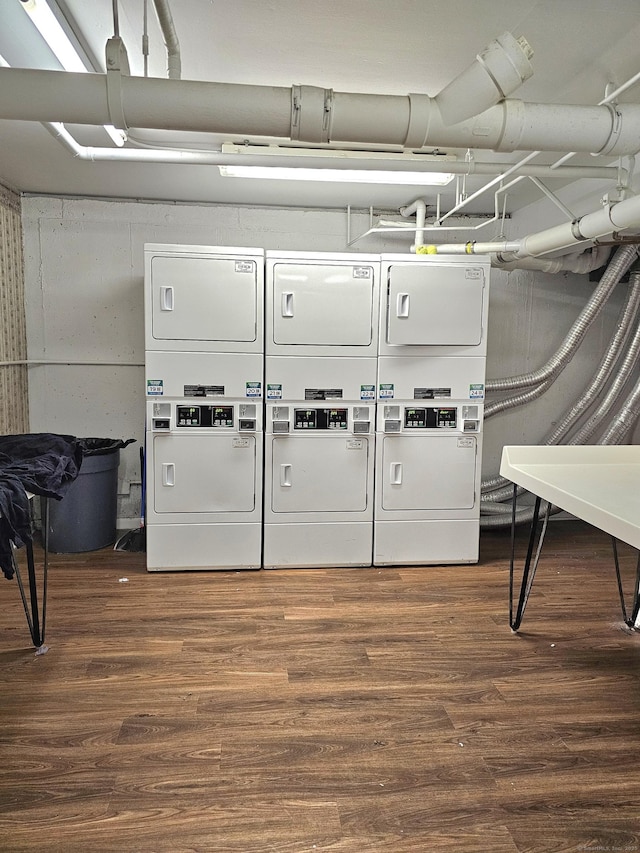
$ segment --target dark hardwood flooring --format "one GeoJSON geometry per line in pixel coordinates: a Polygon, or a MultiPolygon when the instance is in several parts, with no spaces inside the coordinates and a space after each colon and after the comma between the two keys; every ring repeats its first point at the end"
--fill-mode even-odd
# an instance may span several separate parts
{"type": "MultiPolygon", "coordinates": [[[[143,555],[106,550],[88,554],[51,556],[46,655],[34,655],[15,581],[0,580],[0,851],[175,853],[198,851],[245,853],[430,853],[507,853],[640,850],[640,635],[623,627],[608,537],[578,522],[554,522],[551,528],[520,634],[508,629],[508,531],[483,532],[479,566],[147,574],[143,555]]],[[[634,556],[623,549],[623,564],[629,585],[635,569],[634,556]]]]}

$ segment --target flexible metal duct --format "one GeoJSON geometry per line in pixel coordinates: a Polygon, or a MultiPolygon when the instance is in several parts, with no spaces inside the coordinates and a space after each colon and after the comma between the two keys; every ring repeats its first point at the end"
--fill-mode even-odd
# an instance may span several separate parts
{"type": "Polygon", "coordinates": [[[504,391],[530,387],[556,377],[571,359],[589,328],[600,312],[609,296],[621,278],[637,257],[638,246],[624,246],[617,250],[599,284],[557,351],[544,366],[533,372],[495,380],[489,380],[486,384],[486,391],[504,391]]]}

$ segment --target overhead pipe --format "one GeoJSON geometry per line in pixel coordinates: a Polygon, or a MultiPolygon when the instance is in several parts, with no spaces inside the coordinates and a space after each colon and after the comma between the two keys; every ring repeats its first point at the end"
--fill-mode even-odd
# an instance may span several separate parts
{"type": "Polygon", "coordinates": [[[153,0],[155,11],[163,36],[167,51],[168,75],[170,79],[181,79],[181,59],[179,41],[174,25],[171,11],[169,5],[168,0],[153,0]]]}
{"type": "Polygon", "coordinates": [[[133,127],[293,139],[311,144],[342,143],[398,146],[417,150],[426,147],[478,148],[497,151],[532,150],[567,150],[615,156],[637,152],[640,133],[640,104],[589,106],[532,104],[506,99],[469,120],[447,126],[440,115],[437,99],[422,95],[401,96],[342,93],[310,86],[279,87],[135,77],[112,71],[108,91],[106,75],[0,67],[0,119],[57,122],[96,125],[112,124],[133,127]]]}
{"type": "Polygon", "coordinates": [[[640,226],[640,196],[635,196],[613,204],[607,205],[600,210],[587,214],[572,222],[568,222],[527,236],[516,241],[471,242],[454,244],[424,245],[416,250],[420,254],[495,254],[513,253],[508,260],[517,260],[528,257],[536,257],[569,248],[581,243],[591,242],[625,229],[640,226]]]}
{"type": "MultiPolygon", "coordinates": [[[[213,151],[200,151],[171,148],[120,148],[85,146],[78,142],[61,122],[42,122],[43,126],[72,154],[79,159],[94,162],[123,162],[201,165],[231,165],[237,162],[237,155],[213,151]]],[[[617,177],[619,169],[614,166],[586,167],[581,166],[575,167],[571,166],[550,172],[550,166],[531,166],[531,174],[575,180],[580,178],[613,179],[617,177]]],[[[321,166],[327,165],[337,169],[369,169],[371,164],[366,161],[346,158],[326,162],[320,157],[314,160],[321,166]]],[[[472,171],[477,174],[493,174],[506,168],[506,164],[476,164],[472,171]]],[[[260,154],[242,154],[243,165],[263,165],[264,161],[260,154]]],[[[470,174],[463,162],[447,161],[446,170],[456,173],[470,174]]],[[[443,167],[438,161],[424,161],[416,171],[441,171],[443,167]]],[[[270,165],[287,165],[290,161],[286,154],[269,156],[270,165]]],[[[413,226],[395,223],[398,227],[414,231],[413,226]]],[[[392,161],[385,169],[393,169],[394,165],[392,161]]],[[[406,169],[406,164],[401,164],[402,169],[406,169]]],[[[525,174],[530,172],[526,167],[525,174]]]]}

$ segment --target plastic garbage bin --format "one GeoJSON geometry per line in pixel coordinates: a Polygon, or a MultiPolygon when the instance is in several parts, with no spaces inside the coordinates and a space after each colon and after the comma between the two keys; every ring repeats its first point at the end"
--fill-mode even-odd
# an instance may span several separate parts
{"type": "MultiPolygon", "coordinates": [[[[120,449],[136,439],[132,439],[80,438],[79,442],[83,451],[83,459],[78,477],[71,483],[62,500],[49,500],[49,550],[55,553],[73,553],[97,550],[113,543],[116,538],[117,504],[117,489],[120,449]]],[[[45,517],[43,505],[42,510],[43,525],[45,517]]]]}

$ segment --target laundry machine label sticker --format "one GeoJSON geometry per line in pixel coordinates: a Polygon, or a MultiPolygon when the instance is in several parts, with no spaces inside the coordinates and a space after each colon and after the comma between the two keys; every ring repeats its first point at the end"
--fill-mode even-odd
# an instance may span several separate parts
{"type": "Polygon", "coordinates": [[[471,384],[469,387],[469,399],[484,399],[484,384],[471,384]]]}
{"type": "Polygon", "coordinates": [[[475,440],[472,438],[459,438],[457,441],[457,448],[467,449],[475,447],[475,440]]]}
{"type": "Polygon", "coordinates": [[[234,438],[232,441],[232,448],[247,448],[251,445],[249,439],[245,438],[234,438]]]}
{"type": "Polygon", "coordinates": [[[252,273],[254,270],[254,261],[235,261],[235,273],[252,273]]]}
{"type": "Polygon", "coordinates": [[[451,388],[414,388],[414,399],[441,399],[445,398],[447,399],[451,398],[451,388]]]}
{"type": "Polygon", "coordinates": [[[267,384],[266,389],[266,395],[268,400],[282,399],[282,384],[267,384]]]}
{"type": "Polygon", "coordinates": [[[394,384],[380,384],[379,389],[379,399],[394,399],[394,384]]]}
{"type": "Polygon", "coordinates": [[[147,380],[147,396],[159,396],[163,395],[163,380],[147,380]]]}
{"type": "Polygon", "coordinates": [[[349,439],[346,443],[346,450],[359,450],[363,449],[365,445],[363,439],[349,439]]]}
{"type": "Polygon", "coordinates": [[[261,398],[262,394],[262,382],[246,382],[246,397],[261,398]]]}
{"type": "Polygon", "coordinates": [[[225,386],[185,385],[183,390],[184,390],[183,396],[188,397],[201,397],[224,396],[225,392],[225,386]]]}
{"type": "Polygon", "coordinates": [[[375,400],[375,385],[361,385],[360,398],[362,400],[375,400]]]}
{"type": "Polygon", "coordinates": [[[479,280],[483,278],[483,273],[482,269],[478,268],[465,268],[465,278],[470,279],[479,280]]]}
{"type": "Polygon", "coordinates": [[[318,400],[341,399],[343,398],[343,389],[330,388],[328,389],[315,389],[305,388],[305,400],[318,400]]]}
{"type": "Polygon", "coordinates": [[[353,278],[362,279],[370,279],[372,276],[372,269],[369,267],[362,267],[358,266],[353,268],[353,278]]]}

